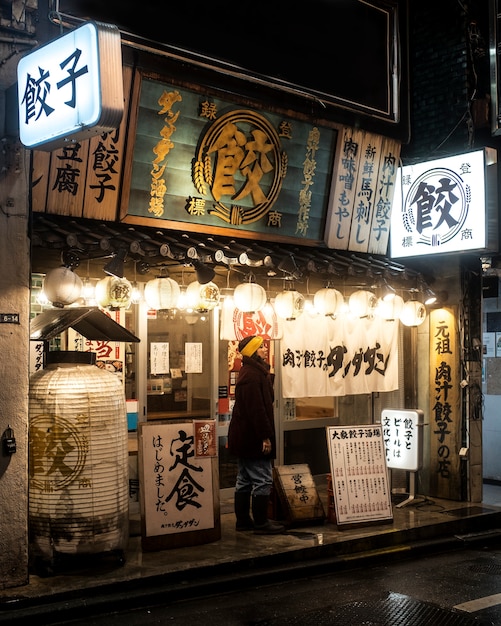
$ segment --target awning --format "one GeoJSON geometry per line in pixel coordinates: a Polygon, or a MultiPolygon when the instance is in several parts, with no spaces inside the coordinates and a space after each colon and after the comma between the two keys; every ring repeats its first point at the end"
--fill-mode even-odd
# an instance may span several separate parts
{"type": "Polygon", "coordinates": [[[137,343],[140,339],[109,317],[97,307],[70,307],[68,308],[60,308],[48,309],[31,320],[30,327],[30,339],[39,341],[52,339],[71,327],[89,340],[104,341],[132,342],[137,343]]]}
{"type": "MultiPolygon", "coordinates": [[[[195,267],[200,263],[212,267],[223,277],[229,269],[240,275],[253,273],[255,277],[268,280],[281,279],[305,282],[310,278],[332,282],[343,281],[345,285],[369,284],[382,277],[412,287],[421,277],[421,272],[383,256],[330,249],[326,246],[303,246],[280,242],[258,241],[254,239],[238,239],[197,232],[187,232],[152,227],[35,213],[33,217],[32,244],[35,272],[45,273],[54,267],[62,265],[83,271],[87,262],[101,271],[107,260],[119,254],[125,259],[125,276],[132,281],[137,275],[158,274],[162,268],[174,272],[190,266],[195,267]]],[[[426,283],[431,284],[433,280],[427,267],[426,283]]]]}

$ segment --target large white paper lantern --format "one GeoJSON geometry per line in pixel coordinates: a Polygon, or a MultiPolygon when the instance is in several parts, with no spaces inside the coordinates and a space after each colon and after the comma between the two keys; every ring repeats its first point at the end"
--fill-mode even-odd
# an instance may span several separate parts
{"type": "Polygon", "coordinates": [[[103,308],[108,308],[115,310],[122,308],[126,309],[130,307],[132,300],[132,284],[125,278],[120,278],[113,276],[108,276],[97,282],[95,290],[95,298],[98,305],[103,308]]]}
{"type": "Polygon", "coordinates": [[[255,312],[261,310],[266,303],[267,297],[265,289],[259,284],[251,282],[238,284],[234,291],[233,297],[236,308],[243,312],[255,312]]]}
{"type": "Polygon", "coordinates": [[[46,368],[31,375],[29,397],[29,522],[32,553],[47,568],[54,567],[59,555],[75,555],[113,552],[121,560],[128,541],[128,434],[125,396],[123,386],[117,376],[96,366],[94,352],[48,352],[46,368]]]}
{"type": "Polygon", "coordinates": [[[158,310],[168,310],[176,308],[179,300],[180,292],[179,284],[171,278],[167,277],[159,277],[147,282],[144,289],[144,298],[147,304],[151,309],[158,310]]]}
{"type": "Polygon", "coordinates": [[[404,302],[402,297],[396,294],[395,294],[393,298],[389,300],[379,299],[376,310],[376,314],[382,318],[389,321],[392,320],[399,320],[403,308],[404,302]]]}
{"type": "Polygon", "coordinates": [[[303,313],[305,301],[304,296],[300,293],[294,290],[287,291],[284,291],[276,295],[274,306],[276,314],[283,319],[288,320],[293,320],[298,318],[303,313]]]}
{"type": "Polygon", "coordinates": [[[356,317],[363,318],[373,315],[377,305],[377,298],[374,293],[367,290],[357,290],[350,295],[348,304],[350,312],[356,317]]]}
{"type": "Polygon", "coordinates": [[[211,281],[205,284],[201,284],[197,281],[194,281],[189,284],[186,290],[186,308],[190,308],[197,312],[202,313],[208,312],[216,307],[220,300],[220,292],[218,286],[211,281]]]}
{"type": "Polygon", "coordinates": [[[404,303],[400,316],[401,323],[407,326],[412,327],[421,325],[425,321],[427,313],[425,305],[419,301],[411,300],[404,303]]]}
{"type": "Polygon", "coordinates": [[[47,298],[54,306],[62,308],[75,302],[79,299],[82,291],[83,283],[79,276],[69,268],[62,266],[51,270],[46,274],[43,285],[43,290],[47,298]]]}
{"type": "Polygon", "coordinates": [[[339,314],[344,303],[344,297],[337,289],[325,287],[315,293],[313,301],[314,307],[318,313],[327,316],[335,316],[339,314]]]}

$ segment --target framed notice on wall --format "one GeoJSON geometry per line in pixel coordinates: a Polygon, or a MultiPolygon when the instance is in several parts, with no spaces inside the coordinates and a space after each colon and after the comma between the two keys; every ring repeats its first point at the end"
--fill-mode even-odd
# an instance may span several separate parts
{"type": "Polygon", "coordinates": [[[391,490],[389,483],[382,429],[380,425],[362,425],[345,427],[330,426],[326,428],[327,440],[332,478],[332,484],[337,523],[339,525],[386,521],[391,521],[393,517],[391,501],[391,490]]]}

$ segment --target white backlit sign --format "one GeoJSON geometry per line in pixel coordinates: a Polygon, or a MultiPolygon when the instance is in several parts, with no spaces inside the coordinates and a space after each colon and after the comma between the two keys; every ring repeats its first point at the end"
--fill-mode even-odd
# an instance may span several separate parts
{"type": "Polygon", "coordinates": [[[393,201],[390,234],[391,257],[396,258],[475,250],[481,251],[489,248],[487,184],[489,178],[488,169],[495,173],[495,151],[480,150],[468,153],[402,167],[398,171],[393,201]]]}
{"type": "Polygon", "coordinates": [[[96,22],[89,22],[35,50],[20,60],[17,71],[18,87],[20,139],[25,147],[51,151],[69,141],[88,138],[118,128],[123,112],[123,87],[120,33],[115,26],[96,22]]]}
{"type": "Polygon", "coordinates": [[[383,409],[381,416],[381,423],[386,453],[387,466],[391,469],[401,469],[411,471],[416,471],[422,467],[423,457],[423,435],[424,413],[420,410],[383,409]]]}

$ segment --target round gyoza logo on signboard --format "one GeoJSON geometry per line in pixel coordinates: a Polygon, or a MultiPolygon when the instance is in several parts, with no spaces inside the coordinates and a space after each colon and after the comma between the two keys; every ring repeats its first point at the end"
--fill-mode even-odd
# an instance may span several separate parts
{"type": "Polygon", "coordinates": [[[449,169],[443,168],[435,168],[425,172],[414,181],[407,194],[402,212],[402,219],[405,230],[418,236],[417,242],[432,246],[439,246],[453,239],[460,233],[467,218],[471,200],[471,189],[457,173],[449,169]]]}
{"type": "Polygon", "coordinates": [[[257,221],[268,213],[278,197],[287,169],[287,156],[281,151],[279,136],[271,124],[260,114],[246,110],[236,110],[225,114],[210,126],[200,142],[193,164],[193,181],[198,191],[206,195],[208,187],[214,200],[214,208],[209,213],[230,224],[239,225],[249,224],[257,221]]]}

